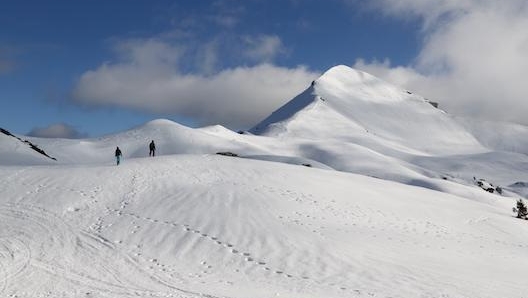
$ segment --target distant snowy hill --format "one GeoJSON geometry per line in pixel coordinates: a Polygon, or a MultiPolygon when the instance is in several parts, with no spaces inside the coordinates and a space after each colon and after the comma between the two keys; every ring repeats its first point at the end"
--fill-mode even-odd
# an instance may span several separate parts
{"type": "Polygon", "coordinates": [[[514,218],[513,208],[518,199],[528,195],[528,129],[522,126],[455,118],[432,106],[426,99],[344,65],[329,69],[307,89],[243,135],[219,126],[192,129],[168,120],[155,120],[121,133],[90,139],[48,139],[23,137],[58,160],[48,159],[17,139],[0,133],[0,297],[85,297],[267,298],[272,297],[320,298],[380,297],[387,298],[526,298],[528,285],[520,280],[528,267],[528,221],[514,218]],[[125,155],[121,164],[116,166],[113,152],[118,145],[125,155]],[[157,157],[148,157],[148,143],[156,141],[157,157]],[[221,151],[238,157],[218,155],[221,151]],[[478,182],[494,192],[480,188],[478,182]]]}
{"type": "MultiPolygon", "coordinates": [[[[39,158],[39,163],[48,164],[62,164],[113,163],[115,147],[119,146],[125,159],[148,156],[149,149],[148,145],[151,140],[155,140],[158,150],[158,155],[182,154],[189,153],[197,154],[206,153],[214,153],[218,151],[232,151],[259,152],[255,146],[239,140],[239,134],[220,127],[211,127],[196,129],[183,126],[172,121],[160,119],[149,122],[143,125],[124,132],[98,138],[86,139],[52,139],[24,137],[50,152],[57,158],[57,162],[39,158]]],[[[34,164],[34,159],[26,160],[22,158],[14,158],[13,154],[18,155],[21,150],[28,151],[19,146],[7,145],[13,141],[6,138],[0,138],[1,148],[6,148],[4,153],[0,158],[0,164],[5,164],[15,162],[22,164],[34,164]]]]}
{"type": "Polygon", "coordinates": [[[6,129],[0,128],[0,158],[2,162],[0,164],[7,165],[17,165],[24,163],[33,164],[33,165],[42,163],[44,164],[48,163],[52,160],[57,161],[54,157],[49,156],[46,152],[31,142],[26,139],[28,138],[23,139],[13,134],[6,129]]]}

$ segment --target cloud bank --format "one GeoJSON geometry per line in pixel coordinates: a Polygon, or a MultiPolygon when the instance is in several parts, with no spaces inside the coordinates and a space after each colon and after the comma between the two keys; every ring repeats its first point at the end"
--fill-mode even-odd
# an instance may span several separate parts
{"type": "Polygon", "coordinates": [[[442,107],[453,114],[464,115],[487,119],[511,121],[528,125],[528,85],[526,81],[528,77],[528,2],[521,0],[502,1],[498,0],[375,0],[370,2],[370,8],[376,9],[386,15],[399,18],[420,18],[423,22],[423,46],[419,55],[411,65],[394,67],[388,62],[357,60],[355,67],[364,70],[391,82],[404,86],[440,103],[442,107]]]}
{"type": "Polygon", "coordinates": [[[166,115],[170,114],[186,117],[194,120],[200,125],[221,124],[234,129],[246,129],[257,123],[294,96],[303,91],[320,74],[309,71],[305,66],[289,68],[274,65],[270,62],[285,49],[277,36],[261,36],[254,38],[247,37],[242,39],[240,51],[242,56],[255,62],[250,66],[227,67],[220,71],[216,70],[215,64],[218,59],[218,52],[214,42],[205,45],[205,49],[197,52],[197,57],[201,57],[198,69],[202,71],[188,72],[182,71],[184,60],[188,60],[188,49],[163,39],[141,39],[121,41],[115,45],[117,63],[103,63],[96,69],[85,72],[78,81],[73,91],[72,99],[77,103],[93,106],[116,106],[166,115]]]}
{"type": "Polygon", "coordinates": [[[30,136],[44,138],[65,138],[72,139],[83,138],[87,137],[87,134],[80,133],[73,127],[67,124],[63,123],[56,123],[58,124],[53,124],[43,128],[38,127],[31,130],[28,134],[30,136]]]}
{"type": "MultiPolygon", "coordinates": [[[[304,66],[282,67],[274,64],[277,58],[289,54],[289,50],[277,35],[238,36],[230,30],[239,24],[242,11],[234,11],[224,8],[220,14],[212,14],[205,18],[192,15],[182,19],[175,19],[176,30],[151,38],[120,40],[114,43],[115,58],[81,75],[72,93],[72,100],[78,104],[100,107],[119,107],[194,120],[197,125],[221,124],[233,129],[249,128],[306,88],[319,74],[304,66]],[[213,23],[216,27],[228,29],[201,41],[200,33],[204,31],[205,22],[213,23]]],[[[391,65],[391,61],[366,61],[358,58],[353,66],[418,93],[440,104],[443,109],[453,114],[496,120],[511,121],[528,125],[528,85],[525,81],[528,76],[528,5],[526,0],[374,0],[370,1],[340,0],[372,9],[385,16],[406,21],[419,19],[422,23],[420,36],[422,43],[418,56],[408,65],[391,65]]]]}

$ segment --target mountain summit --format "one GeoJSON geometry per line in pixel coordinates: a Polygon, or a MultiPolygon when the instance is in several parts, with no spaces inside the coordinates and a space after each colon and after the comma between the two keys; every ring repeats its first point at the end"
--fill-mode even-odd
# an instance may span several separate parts
{"type": "Polygon", "coordinates": [[[425,98],[386,82],[367,73],[342,65],[331,68],[309,86],[306,90],[274,112],[268,117],[251,129],[252,133],[264,135],[289,135],[309,138],[334,139],[369,135],[374,138],[381,138],[425,153],[442,152],[455,148],[461,152],[482,150],[480,143],[468,132],[443,111],[436,108],[425,98]]]}

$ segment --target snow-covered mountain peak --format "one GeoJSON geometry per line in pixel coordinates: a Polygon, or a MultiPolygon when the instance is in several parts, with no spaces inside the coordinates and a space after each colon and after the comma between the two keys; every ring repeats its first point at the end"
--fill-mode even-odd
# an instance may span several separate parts
{"type": "Polygon", "coordinates": [[[377,142],[391,142],[395,146],[407,147],[406,151],[418,150],[424,154],[439,153],[456,153],[481,151],[484,149],[475,138],[447,114],[431,105],[427,100],[402,88],[393,85],[364,72],[341,65],[330,69],[317,79],[302,93],[277,110],[252,129],[253,133],[271,136],[299,137],[323,140],[352,140],[357,144],[359,138],[377,142]]]}
{"type": "Polygon", "coordinates": [[[418,98],[410,93],[401,88],[397,87],[378,78],[368,73],[348,67],[344,65],[339,65],[331,68],[315,81],[313,85],[315,93],[323,97],[336,97],[340,98],[384,103],[398,102],[404,100],[413,99],[418,98]]]}
{"type": "MultiPolygon", "coordinates": [[[[398,109],[404,110],[405,114],[412,113],[413,108],[406,106],[400,108],[393,105],[406,101],[420,105],[422,109],[421,113],[441,113],[436,110],[421,97],[396,86],[390,84],[368,73],[354,69],[344,65],[338,65],[326,71],[303,92],[277,110],[252,129],[253,134],[282,134],[293,129],[292,123],[303,118],[307,118],[306,114],[317,113],[316,117],[320,121],[309,121],[311,127],[303,127],[304,134],[309,134],[313,127],[324,125],[330,130],[336,131],[334,126],[343,127],[343,121],[347,123],[346,128],[354,127],[354,130],[363,131],[369,130],[371,122],[377,121],[386,122],[389,118],[379,119],[370,116],[385,109],[391,110],[394,115],[403,114],[398,109]],[[365,115],[367,119],[359,121],[365,115]]],[[[323,135],[333,137],[333,133],[323,135]]],[[[297,135],[302,132],[298,131],[297,135]]]]}
{"type": "Polygon", "coordinates": [[[172,126],[181,126],[181,125],[173,121],[166,119],[154,119],[156,120],[152,120],[140,126],[151,127],[172,126]]]}

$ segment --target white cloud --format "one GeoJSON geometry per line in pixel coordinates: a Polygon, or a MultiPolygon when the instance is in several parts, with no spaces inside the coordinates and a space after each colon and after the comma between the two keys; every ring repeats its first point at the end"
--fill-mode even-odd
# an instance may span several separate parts
{"type": "Polygon", "coordinates": [[[414,68],[400,66],[396,67],[392,67],[389,60],[387,59],[382,62],[375,61],[368,63],[362,59],[358,59],[355,64],[354,67],[375,75],[380,78],[383,78],[387,81],[389,81],[396,85],[401,86],[406,86],[413,85],[424,80],[425,77],[416,72],[414,68]]]}
{"type": "Polygon", "coordinates": [[[177,66],[177,63],[183,54],[185,48],[172,45],[160,39],[150,38],[152,39],[135,39],[123,40],[116,43],[114,49],[117,54],[119,61],[124,65],[128,65],[132,67],[138,68],[150,75],[163,74],[177,66]]]}
{"type": "Polygon", "coordinates": [[[219,50],[219,42],[215,40],[204,45],[201,50],[197,53],[196,57],[197,63],[197,67],[201,73],[209,75],[215,72],[219,62],[218,52],[219,50]]]}
{"type": "Polygon", "coordinates": [[[104,63],[96,69],[84,73],[80,78],[73,92],[73,100],[78,103],[95,106],[115,106],[157,113],[164,115],[171,114],[193,118],[199,125],[221,124],[234,129],[248,128],[257,123],[273,111],[305,89],[320,74],[311,72],[304,67],[286,68],[267,63],[263,63],[252,66],[228,68],[213,74],[182,73],[178,68],[180,49],[158,40],[146,40],[142,42],[137,41],[127,42],[119,46],[119,63],[104,63]]]}
{"type": "Polygon", "coordinates": [[[490,119],[513,121],[528,125],[528,100],[528,85],[525,80],[528,76],[528,3],[523,0],[500,1],[496,0],[445,0],[441,1],[431,0],[376,0],[377,8],[388,14],[403,17],[418,17],[424,20],[424,29],[423,33],[424,43],[420,53],[412,65],[405,67],[393,67],[388,63],[357,61],[356,67],[370,72],[385,79],[402,85],[432,99],[438,100],[446,110],[454,114],[461,114],[490,119]]]}
{"type": "Polygon", "coordinates": [[[282,53],[286,52],[281,40],[278,36],[272,35],[263,35],[255,37],[245,37],[243,40],[246,46],[245,52],[245,56],[255,61],[264,61],[268,62],[273,60],[276,56],[282,53]]]}
{"type": "MultiPolygon", "coordinates": [[[[486,2],[486,0],[480,1],[482,0],[376,0],[370,1],[366,5],[379,10],[388,15],[405,18],[410,17],[420,17],[424,22],[425,27],[428,27],[439,21],[443,21],[452,17],[462,14],[471,9],[475,2],[486,2]]],[[[359,0],[347,0],[350,2],[356,2],[359,0]]]]}
{"type": "Polygon", "coordinates": [[[212,16],[213,21],[217,24],[224,27],[229,28],[235,27],[239,22],[239,20],[236,16],[230,15],[219,15],[217,16],[212,16]]]}
{"type": "Polygon", "coordinates": [[[67,124],[63,123],[56,123],[58,124],[53,124],[43,128],[38,127],[31,130],[28,134],[29,136],[45,138],[70,138],[68,139],[81,138],[88,136],[87,135],[79,132],[73,127],[67,124]]]}

